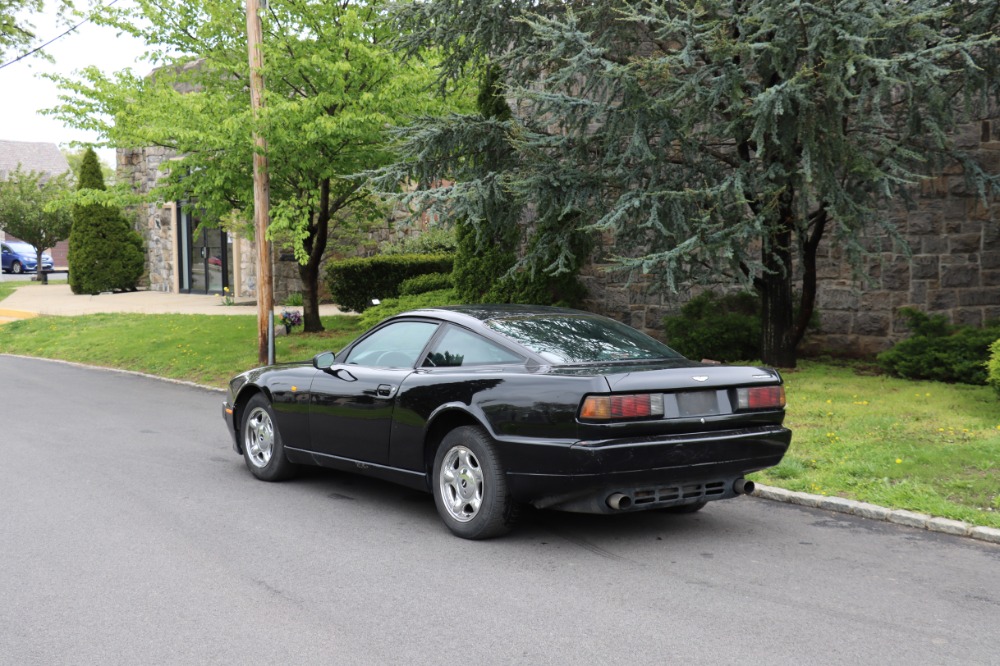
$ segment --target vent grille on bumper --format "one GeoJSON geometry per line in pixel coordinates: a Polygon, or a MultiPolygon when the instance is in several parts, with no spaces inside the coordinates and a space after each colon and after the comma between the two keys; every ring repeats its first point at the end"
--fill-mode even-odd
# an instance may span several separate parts
{"type": "Polygon", "coordinates": [[[725,482],[721,481],[712,482],[637,489],[633,495],[633,505],[638,506],[657,504],[668,504],[691,503],[706,499],[724,495],[726,486],[725,482]]]}

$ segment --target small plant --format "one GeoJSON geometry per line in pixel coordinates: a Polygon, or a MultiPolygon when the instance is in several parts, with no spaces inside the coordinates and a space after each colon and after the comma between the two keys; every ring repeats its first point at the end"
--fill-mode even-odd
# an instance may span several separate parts
{"type": "Polygon", "coordinates": [[[294,292],[289,294],[285,301],[284,305],[290,307],[302,307],[304,304],[304,298],[302,292],[294,292]]]}
{"type": "Polygon", "coordinates": [[[222,303],[223,306],[231,306],[235,304],[230,288],[228,286],[223,288],[222,303]]]}
{"type": "Polygon", "coordinates": [[[909,379],[926,379],[954,383],[981,385],[988,383],[987,364],[990,358],[991,345],[1000,337],[1000,325],[991,322],[984,328],[948,324],[947,320],[941,315],[929,316],[911,308],[901,308],[898,314],[906,320],[908,328],[913,332],[912,337],[903,340],[878,356],[879,365],[893,375],[909,379]]]}
{"type": "Polygon", "coordinates": [[[291,328],[302,324],[302,316],[300,312],[296,310],[283,310],[279,322],[285,327],[286,332],[290,332],[291,328]]]}
{"type": "Polygon", "coordinates": [[[991,344],[990,349],[990,357],[987,363],[987,383],[994,388],[998,395],[1000,395],[1000,339],[991,344]]]}
{"type": "Polygon", "coordinates": [[[754,294],[744,292],[719,295],[712,292],[704,292],[687,302],[677,316],[669,316],[664,319],[664,329],[668,344],[685,356],[696,360],[706,358],[723,362],[744,361],[759,358],[761,332],[759,299],[754,294]]]}

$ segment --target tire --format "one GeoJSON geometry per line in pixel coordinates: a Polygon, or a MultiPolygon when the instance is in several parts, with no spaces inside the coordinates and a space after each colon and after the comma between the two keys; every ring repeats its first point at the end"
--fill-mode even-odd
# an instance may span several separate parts
{"type": "Polygon", "coordinates": [[[11,269],[10,270],[12,274],[23,274],[23,268],[22,264],[18,261],[14,261],[11,265],[11,269]]]}
{"type": "Polygon", "coordinates": [[[296,468],[285,456],[280,434],[275,424],[274,411],[268,399],[261,393],[252,397],[244,408],[240,428],[241,444],[246,465],[252,474],[259,479],[267,481],[277,481],[287,479],[294,475],[296,468]]]}
{"type": "Polygon", "coordinates": [[[661,509],[663,512],[677,514],[692,514],[697,512],[704,508],[707,504],[707,502],[696,502],[696,503],[672,506],[661,509]]]}
{"type": "Polygon", "coordinates": [[[433,489],[437,510],[448,529],[457,536],[473,540],[493,538],[506,533],[517,519],[518,507],[509,494],[505,474],[490,437],[481,428],[473,426],[461,426],[446,434],[439,446],[433,464],[433,489]]]}

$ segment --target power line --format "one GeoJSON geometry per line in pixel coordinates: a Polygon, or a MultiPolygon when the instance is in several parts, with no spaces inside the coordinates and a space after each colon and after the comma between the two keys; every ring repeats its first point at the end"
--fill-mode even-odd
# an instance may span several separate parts
{"type": "MultiPolygon", "coordinates": [[[[76,30],[76,29],[92,20],[93,13],[78,23],[52,39],[37,47],[19,56],[14,59],[0,65],[0,70],[34,54],[43,49],[76,30]]],[[[119,2],[118,0],[113,0],[103,7],[108,8],[119,2]]]]}

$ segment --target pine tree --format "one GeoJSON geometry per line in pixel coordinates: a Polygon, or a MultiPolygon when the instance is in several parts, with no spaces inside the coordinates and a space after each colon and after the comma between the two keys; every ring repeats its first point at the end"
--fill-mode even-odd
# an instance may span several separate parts
{"type": "MultiPolygon", "coordinates": [[[[401,138],[404,157],[376,181],[385,190],[400,182],[430,183],[449,174],[460,182],[423,200],[478,223],[498,226],[527,219],[568,220],[613,237],[617,266],[657,278],[669,290],[694,282],[736,282],[760,294],[763,309],[762,356],[771,365],[795,366],[797,347],[815,310],[817,250],[822,239],[837,244],[859,274],[868,253],[906,250],[889,215],[893,207],[909,200],[915,185],[946,168],[960,169],[983,202],[1000,192],[1000,174],[985,173],[953,140],[958,124],[982,117],[996,101],[1000,0],[819,0],[809,3],[748,0],[566,2],[562,0],[438,0],[403,4],[396,15],[407,49],[434,43],[441,47],[445,80],[488,57],[505,69],[506,94],[517,114],[501,128],[474,116],[414,123],[401,138]],[[507,160],[493,165],[479,159],[480,151],[501,132],[513,138],[507,160]]],[[[561,271],[574,260],[569,225],[550,224],[547,239],[538,250],[554,252],[548,270],[561,271]]],[[[420,202],[419,190],[406,199],[420,202]]]]}
{"type": "MultiPolygon", "coordinates": [[[[98,203],[77,204],[73,212],[73,222],[69,240],[69,284],[74,294],[94,294],[110,291],[134,291],[143,273],[145,258],[142,239],[118,209],[98,203]]],[[[97,154],[89,148],[83,157],[78,178],[78,190],[82,192],[106,190],[97,154]]]]}

